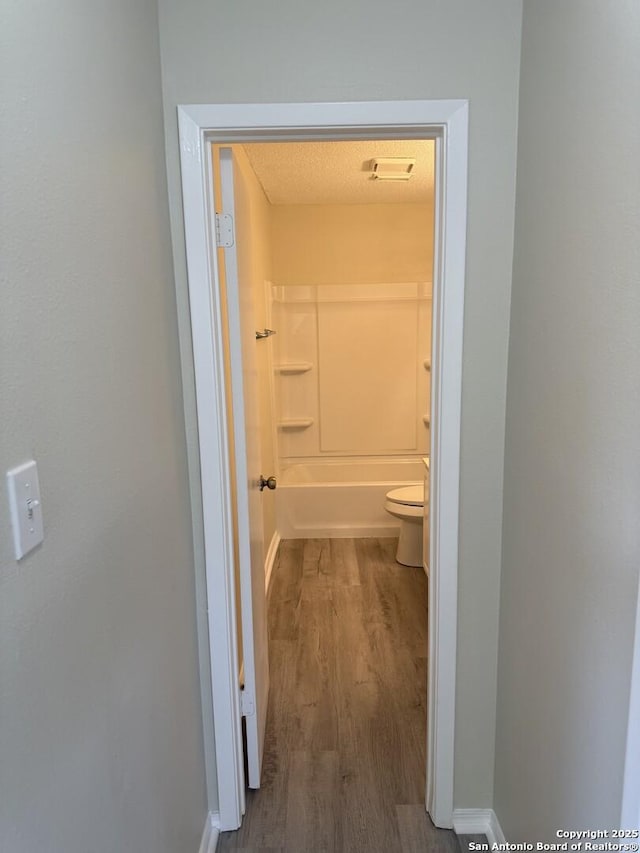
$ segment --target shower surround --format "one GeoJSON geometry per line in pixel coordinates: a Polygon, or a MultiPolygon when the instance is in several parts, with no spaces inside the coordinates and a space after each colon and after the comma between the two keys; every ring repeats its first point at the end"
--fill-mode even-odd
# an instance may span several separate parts
{"type": "Polygon", "coordinates": [[[395,535],[399,526],[384,510],[384,495],[392,488],[421,481],[421,458],[429,453],[430,410],[431,283],[410,283],[341,285],[267,286],[272,325],[279,331],[273,342],[273,386],[279,485],[276,497],[278,530],[283,538],[395,535]]]}

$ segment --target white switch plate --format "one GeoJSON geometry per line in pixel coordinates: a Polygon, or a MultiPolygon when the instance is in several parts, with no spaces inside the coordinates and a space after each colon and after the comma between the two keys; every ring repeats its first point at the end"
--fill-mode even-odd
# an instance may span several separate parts
{"type": "Polygon", "coordinates": [[[30,461],[7,472],[7,478],[16,560],[19,560],[43,541],[43,518],[37,470],[35,461],[30,461]]]}

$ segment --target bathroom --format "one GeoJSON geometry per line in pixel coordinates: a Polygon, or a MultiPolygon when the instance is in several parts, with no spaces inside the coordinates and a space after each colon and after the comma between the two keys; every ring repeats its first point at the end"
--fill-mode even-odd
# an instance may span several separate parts
{"type": "Polygon", "coordinates": [[[341,141],[233,145],[234,165],[242,175],[251,216],[251,249],[247,265],[250,270],[255,330],[272,329],[276,334],[256,340],[255,349],[261,460],[265,477],[276,476],[277,489],[262,496],[265,573],[269,578],[279,539],[397,536],[402,520],[385,510],[387,492],[425,481],[424,458],[429,456],[434,202],[434,142],[430,140],[341,141]]]}

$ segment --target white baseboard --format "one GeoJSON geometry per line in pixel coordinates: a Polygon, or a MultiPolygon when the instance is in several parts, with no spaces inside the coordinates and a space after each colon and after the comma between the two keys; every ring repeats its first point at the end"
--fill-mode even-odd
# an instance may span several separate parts
{"type": "Polygon", "coordinates": [[[215,853],[219,835],[219,817],[218,813],[210,812],[207,816],[198,853],[215,853]]]}
{"type": "Polygon", "coordinates": [[[353,538],[369,538],[373,537],[384,538],[393,538],[399,535],[400,527],[392,525],[352,526],[341,527],[337,526],[327,527],[290,527],[285,524],[281,529],[282,539],[303,539],[326,538],[332,539],[353,538]]]}
{"type": "Polygon", "coordinates": [[[265,590],[268,592],[276,556],[281,539],[280,533],[276,530],[272,537],[267,553],[265,561],[265,590]]]}
{"type": "Polygon", "coordinates": [[[485,834],[490,845],[495,843],[502,844],[507,842],[495,812],[491,809],[456,809],[453,813],[453,825],[455,832],[459,835],[466,835],[485,834]]]}

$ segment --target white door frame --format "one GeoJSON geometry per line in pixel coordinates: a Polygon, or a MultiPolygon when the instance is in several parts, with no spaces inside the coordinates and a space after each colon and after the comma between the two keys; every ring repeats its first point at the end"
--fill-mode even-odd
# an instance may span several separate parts
{"type": "Polygon", "coordinates": [[[221,830],[238,828],[244,809],[244,783],[233,570],[232,516],[219,279],[213,217],[213,183],[210,143],[328,139],[432,138],[436,140],[436,226],[433,305],[429,613],[429,682],[427,808],[436,826],[452,827],[453,804],[461,399],[467,189],[468,102],[463,100],[435,100],[343,103],[187,105],[178,107],[185,232],[201,471],[207,601],[198,603],[207,608],[217,767],[207,769],[217,775],[221,830]]]}
{"type": "Polygon", "coordinates": [[[620,828],[625,829],[635,829],[640,827],[640,587],[639,585],[637,601],[631,676],[631,680],[624,775],[623,780],[623,794],[621,811],[620,828]]]}

